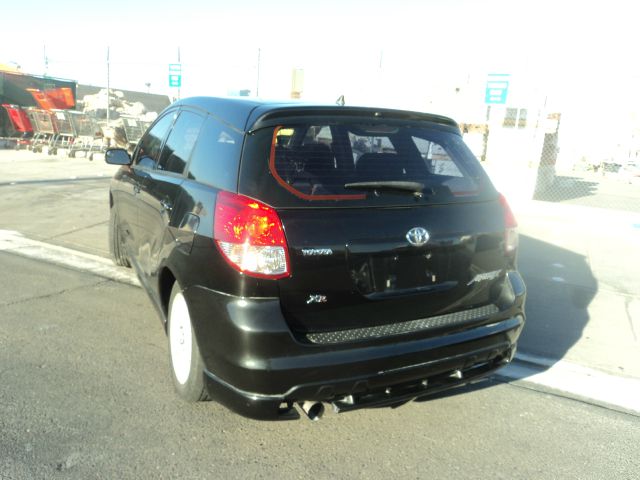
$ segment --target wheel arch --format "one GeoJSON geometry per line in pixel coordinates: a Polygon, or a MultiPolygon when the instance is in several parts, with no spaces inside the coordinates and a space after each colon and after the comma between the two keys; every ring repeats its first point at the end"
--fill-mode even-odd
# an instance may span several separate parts
{"type": "Polygon", "coordinates": [[[164,316],[165,330],[166,328],[166,320],[168,317],[168,310],[172,287],[177,280],[175,275],[169,267],[165,266],[161,271],[158,277],[158,292],[161,306],[164,316]]]}

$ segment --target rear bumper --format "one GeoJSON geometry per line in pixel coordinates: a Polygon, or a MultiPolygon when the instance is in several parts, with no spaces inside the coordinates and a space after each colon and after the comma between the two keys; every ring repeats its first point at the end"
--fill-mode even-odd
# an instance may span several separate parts
{"type": "Polygon", "coordinates": [[[510,280],[514,292],[512,304],[479,326],[436,336],[405,335],[381,342],[364,342],[352,344],[315,345],[301,342],[293,336],[283,316],[277,299],[245,299],[226,295],[200,287],[188,288],[185,293],[190,306],[193,325],[205,365],[209,389],[212,396],[231,409],[245,416],[262,419],[288,418],[292,411],[280,408],[282,404],[308,400],[332,402],[341,410],[392,404],[433,393],[465,383],[490,373],[511,360],[515,353],[516,343],[524,324],[524,285],[517,272],[512,272],[510,280]],[[357,401],[344,403],[340,400],[350,395],[357,401]]]}

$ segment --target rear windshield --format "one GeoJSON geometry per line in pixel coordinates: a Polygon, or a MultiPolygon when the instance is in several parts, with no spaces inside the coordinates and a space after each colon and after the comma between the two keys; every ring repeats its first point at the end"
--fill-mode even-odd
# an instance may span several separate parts
{"type": "Polygon", "coordinates": [[[464,143],[460,135],[447,129],[412,125],[343,123],[329,125],[311,121],[307,124],[283,125],[254,132],[247,140],[243,162],[241,181],[242,192],[276,206],[318,205],[339,202],[345,206],[374,205],[405,205],[417,202],[444,203],[482,200],[495,192],[481,166],[464,143]]]}

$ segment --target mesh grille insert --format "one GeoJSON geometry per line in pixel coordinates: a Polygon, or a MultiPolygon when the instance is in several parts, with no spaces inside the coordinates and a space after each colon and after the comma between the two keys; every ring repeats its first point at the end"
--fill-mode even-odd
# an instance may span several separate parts
{"type": "Polygon", "coordinates": [[[457,326],[496,314],[500,310],[494,305],[487,305],[481,307],[448,314],[403,322],[372,327],[351,329],[331,332],[309,333],[303,337],[310,342],[317,344],[333,344],[381,338],[445,327],[457,326]]]}

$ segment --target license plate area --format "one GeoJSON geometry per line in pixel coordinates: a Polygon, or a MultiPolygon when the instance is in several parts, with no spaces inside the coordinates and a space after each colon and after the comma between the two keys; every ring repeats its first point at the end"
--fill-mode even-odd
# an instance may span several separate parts
{"type": "Polygon", "coordinates": [[[349,259],[350,274],[356,289],[361,295],[382,294],[427,289],[439,285],[448,281],[450,272],[450,255],[445,253],[436,254],[432,251],[404,252],[369,254],[362,253],[350,254],[349,259]]]}

